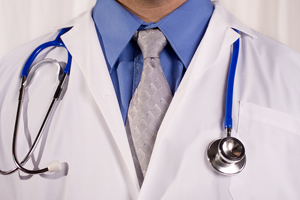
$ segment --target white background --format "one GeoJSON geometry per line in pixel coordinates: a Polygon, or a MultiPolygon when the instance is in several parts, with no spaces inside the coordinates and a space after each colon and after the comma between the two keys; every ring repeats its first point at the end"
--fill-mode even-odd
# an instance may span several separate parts
{"type": "MultiPolygon", "coordinates": [[[[82,12],[90,8],[95,4],[96,0],[0,0],[0,58],[13,49],[35,38],[45,34],[51,31],[53,27],[62,25],[82,12]]],[[[243,22],[252,28],[259,31],[284,43],[296,50],[300,53],[300,0],[220,0],[226,8],[243,22]]]]}

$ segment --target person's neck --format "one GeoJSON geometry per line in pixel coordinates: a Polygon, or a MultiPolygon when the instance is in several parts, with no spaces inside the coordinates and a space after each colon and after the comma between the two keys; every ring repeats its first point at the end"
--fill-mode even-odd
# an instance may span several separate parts
{"type": "Polygon", "coordinates": [[[152,22],[157,22],[169,14],[180,6],[185,2],[188,0],[115,0],[119,3],[125,8],[133,14],[134,14],[147,23],[152,22]]]}

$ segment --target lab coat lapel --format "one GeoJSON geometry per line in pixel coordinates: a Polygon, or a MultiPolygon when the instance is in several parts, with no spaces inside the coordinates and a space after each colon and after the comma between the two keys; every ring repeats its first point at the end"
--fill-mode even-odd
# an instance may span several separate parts
{"type": "MultiPolygon", "coordinates": [[[[108,71],[103,53],[99,44],[95,26],[91,16],[91,12],[89,11],[77,20],[75,20],[73,28],[61,37],[73,57],[73,67],[75,62],[80,69],[99,108],[106,121],[107,124],[119,149],[119,152],[122,158],[120,162],[125,162],[125,174],[131,181],[132,196],[137,198],[139,187],[138,183],[126,134],[118,103],[111,79],[108,71]]],[[[72,67],[71,70],[71,74],[70,78],[72,78],[72,67]]]]}
{"type": "Polygon", "coordinates": [[[256,37],[255,33],[249,28],[238,20],[223,7],[219,1],[213,1],[214,8],[214,12],[212,16],[205,34],[191,63],[189,67],[192,74],[192,81],[189,83],[193,83],[193,80],[198,78],[202,76],[218,58],[224,51],[231,47],[232,44],[240,37],[240,33],[238,33],[233,29],[235,29],[248,35],[253,38],[257,38],[256,37]]]}
{"type": "MultiPolygon", "coordinates": [[[[176,114],[176,110],[179,108],[182,98],[186,95],[194,95],[189,93],[189,89],[193,87],[193,83],[203,75],[226,49],[230,48],[230,47],[241,35],[233,30],[230,22],[235,23],[232,16],[221,6],[219,2],[214,2],[214,12],[212,16],[205,34],[181,82],[179,87],[174,96],[170,106],[162,124],[159,131],[156,142],[156,146],[158,146],[161,139],[166,132],[172,118],[176,114]]],[[[155,147],[153,152],[152,157],[155,153],[155,147]]]]}

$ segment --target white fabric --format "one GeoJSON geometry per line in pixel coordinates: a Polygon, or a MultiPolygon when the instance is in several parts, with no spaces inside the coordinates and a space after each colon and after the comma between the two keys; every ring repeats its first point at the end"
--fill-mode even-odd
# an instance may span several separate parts
{"type": "MultiPolygon", "coordinates": [[[[300,167],[300,137],[299,133],[300,103],[300,55],[289,48],[257,32],[253,31],[232,16],[217,2],[207,31],[175,95],[159,130],[145,180],[140,192],[122,118],[115,93],[99,43],[90,11],[83,15],[73,22],[74,27],[61,38],[73,56],[73,61],[67,91],[57,108],[51,123],[34,155],[34,159],[25,164],[29,168],[45,166],[54,160],[62,161],[62,169],[59,173],[30,176],[16,173],[9,176],[0,176],[1,198],[8,200],[13,199],[30,199],[34,200],[47,199],[136,199],[140,200],[167,199],[220,199],[225,200],[272,199],[300,199],[300,175],[298,171],[300,167]],[[226,83],[231,53],[231,46],[237,38],[241,38],[241,50],[236,73],[233,103],[233,136],[237,136],[245,145],[247,157],[247,165],[242,173],[233,177],[222,176],[214,172],[209,165],[206,158],[206,149],[211,141],[224,135],[223,125],[226,83]],[[231,27],[241,30],[239,35],[231,27]]],[[[20,80],[19,73],[27,56],[37,46],[56,37],[57,31],[44,37],[35,40],[7,55],[0,63],[0,169],[8,169],[14,166],[11,157],[11,144],[20,80]]],[[[28,149],[29,137],[33,138],[38,130],[55,88],[55,70],[46,66],[38,72],[29,92],[22,115],[18,140],[18,158],[22,158],[28,149]]],[[[66,52],[62,49],[56,49],[42,55],[60,60],[66,60],[66,52]]]]}
{"type": "MultiPolygon", "coordinates": [[[[36,0],[0,0],[0,58],[17,47],[42,35],[49,33],[52,28],[63,24],[94,5],[96,0],[36,0]]],[[[225,7],[243,22],[252,28],[284,43],[291,47],[300,53],[300,25],[298,21],[300,14],[298,11],[300,7],[300,1],[296,0],[221,0],[225,7]]]]}

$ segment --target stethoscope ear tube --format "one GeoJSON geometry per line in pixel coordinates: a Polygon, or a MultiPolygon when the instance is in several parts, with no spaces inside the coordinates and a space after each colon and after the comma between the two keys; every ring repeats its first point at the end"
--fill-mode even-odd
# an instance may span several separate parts
{"type": "Polygon", "coordinates": [[[38,143],[42,136],[44,128],[51,113],[55,103],[58,100],[62,90],[63,84],[65,83],[66,77],[69,75],[66,73],[64,73],[62,79],[59,84],[57,88],[52,101],[45,117],[38,133],[29,151],[21,163],[18,161],[16,153],[16,145],[18,129],[23,98],[24,92],[24,84],[26,80],[25,76],[22,78],[22,82],[20,90],[18,105],[18,107],[15,124],[13,139],[12,149],[12,153],[14,162],[17,167],[17,168],[26,173],[31,174],[38,174],[43,173],[49,171],[57,171],[61,169],[61,165],[59,161],[55,161],[50,164],[47,168],[45,168],[38,170],[29,170],[23,167],[22,165],[24,165],[28,160],[33,153],[38,143]]]}
{"type": "MultiPolygon", "coordinates": [[[[18,131],[19,123],[19,118],[21,110],[22,104],[24,93],[24,89],[25,85],[26,77],[22,77],[21,86],[19,91],[18,104],[15,123],[14,130],[15,133],[17,129],[18,131]]],[[[17,169],[18,171],[18,167],[15,167],[14,169],[7,171],[0,170],[0,174],[4,175],[8,175],[14,173],[17,169]]],[[[27,161],[29,157],[25,157],[25,159],[20,163],[23,164],[27,162],[25,161],[27,161]]]]}

